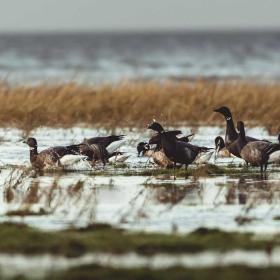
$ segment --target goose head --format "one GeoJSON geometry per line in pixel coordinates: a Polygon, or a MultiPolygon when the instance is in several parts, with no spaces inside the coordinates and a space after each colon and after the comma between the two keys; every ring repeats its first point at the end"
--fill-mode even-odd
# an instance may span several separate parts
{"type": "Polygon", "coordinates": [[[35,138],[29,137],[31,138],[28,138],[22,142],[26,144],[29,146],[29,147],[35,149],[33,148],[37,148],[37,142],[35,138]]]}
{"type": "Polygon", "coordinates": [[[225,147],[225,143],[222,137],[221,136],[217,136],[215,139],[215,147],[216,151],[218,151],[224,148],[225,147]]]}
{"type": "Polygon", "coordinates": [[[149,124],[147,128],[155,131],[159,133],[163,132],[164,130],[161,124],[160,124],[154,120],[151,124],[149,124]]]}
{"type": "Polygon", "coordinates": [[[148,143],[144,142],[140,142],[140,144],[139,142],[137,146],[138,158],[141,154],[143,155],[146,151],[150,150],[150,147],[148,143]]]}
{"type": "Polygon", "coordinates": [[[225,106],[222,106],[222,107],[215,109],[214,110],[214,111],[219,113],[223,115],[224,116],[226,120],[230,120],[232,117],[232,116],[231,112],[229,108],[225,106]]]}

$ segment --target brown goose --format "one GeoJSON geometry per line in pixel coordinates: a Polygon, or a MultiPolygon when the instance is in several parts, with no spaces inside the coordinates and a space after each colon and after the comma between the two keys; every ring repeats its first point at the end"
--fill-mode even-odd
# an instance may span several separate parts
{"type": "Polygon", "coordinates": [[[276,143],[272,143],[265,141],[259,141],[249,142],[246,138],[244,126],[243,122],[239,121],[237,124],[237,128],[239,132],[239,135],[237,141],[239,146],[241,150],[240,154],[243,159],[252,165],[256,166],[260,166],[261,170],[261,173],[265,172],[269,163],[273,163],[279,161],[280,157],[280,144],[276,143]]]}
{"type": "Polygon", "coordinates": [[[39,170],[50,168],[59,167],[63,167],[67,165],[68,165],[67,161],[65,157],[68,157],[69,164],[72,164],[86,158],[86,156],[74,154],[76,153],[68,147],[60,146],[52,147],[44,150],[38,153],[37,144],[37,142],[35,138],[29,138],[22,142],[28,145],[30,150],[30,161],[34,169],[39,170]]]}

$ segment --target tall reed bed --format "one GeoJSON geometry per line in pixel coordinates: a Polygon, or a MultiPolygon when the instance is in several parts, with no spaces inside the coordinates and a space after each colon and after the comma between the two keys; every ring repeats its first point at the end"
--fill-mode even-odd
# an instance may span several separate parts
{"type": "Polygon", "coordinates": [[[280,118],[280,83],[258,83],[250,81],[221,81],[198,80],[194,81],[182,81],[178,82],[170,81],[160,82],[152,81],[130,82],[122,82],[118,84],[106,84],[94,86],[71,83],[56,85],[43,84],[35,86],[12,86],[4,83],[0,85],[0,126],[15,126],[27,130],[27,131],[40,126],[55,126],[68,127],[82,123],[92,126],[100,126],[111,128],[116,126],[125,127],[145,127],[148,122],[155,118],[169,125],[175,125],[181,123],[186,123],[190,125],[205,124],[205,125],[220,124],[224,121],[222,117],[212,111],[215,107],[225,105],[231,108],[236,120],[241,119],[251,125],[259,125],[264,126],[272,132],[278,132],[280,126],[279,122],[280,118]]]}

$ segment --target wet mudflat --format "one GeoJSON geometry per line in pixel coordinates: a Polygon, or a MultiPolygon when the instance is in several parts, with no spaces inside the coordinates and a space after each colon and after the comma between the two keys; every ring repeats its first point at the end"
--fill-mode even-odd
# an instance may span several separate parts
{"type": "MultiPolygon", "coordinates": [[[[205,259],[209,270],[214,269],[225,256],[216,256],[214,252],[226,250],[230,261],[224,263],[224,270],[230,270],[230,265],[246,265],[240,270],[246,270],[246,267],[258,266],[258,262],[265,262],[267,266],[279,266],[278,262],[269,260],[272,253],[277,260],[280,220],[280,167],[271,165],[268,177],[264,180],[258,173],[258,169],[246,168],[239,159],[211,159],[208,165],[200,166],[191,166],[186,170],[176,170],[176,181],[172,170],[163,170],[158,168],[147,158],[138,158],[135,147],[137,142],[147,139],[149,135],[146,131],[119,131],[127,134],[126,141],[120,149],[130,156],[125,164],[117,165],[101,166],[91,169],[85,161],[68,170],[46,172],[40,176],[29,168],[29,152],[27,146],[21,143],[23,136],[21,130],[9,129],[0,129],[1,168],[0,181],[1,202],[0,207],[0,233],[4,241],[7,234],[11,237],[1,251],[0,266],[5,267],[13,266],[17,263],[19,267],[19,273],[23,273],[33,260],[23,257],[27,254],[40,260],[45,260],[50,266],[42,261],[41,265],[46,267],[43,274],[37,273],[37,277],[45,277],[58,256],[66,256],[66,260],[57,268],[57,272],[75,268],[68,261],[69,252],[77,251],[80,258],[91,253],[87,261],[77,262],[81,265],[92,265],[90,271],[97,265],[102,273],[102,267],[118,268],[122,270],[128,269],[125,259],[131,259],[127,254],[135,252],[136,256],[129,269],[142,275],[141,269],[149,267],[150,259],[139,259],[142,253],[152,255],[162,264],[151,268],[155,274],[162,274],[162,270],[180,267],[183,271],[196,268],[203,262],[199,258],[205,259]],[[257,259],[253,265],[244,262],[234,262],[235,250],[240,250],[245,259],[257,259]],[[64,248],[57,245],[62,241],[57,235],[67,236],[69,227],[73,230],[70,240],[64,248]],[[6,228],[8,221],[28,225],[27,232],[21,228],[6,228]],[[207,254],[197,256],[197,261],[188,266],[187,256],[195,253],[207,254]],[[13,243],[13,234],[19,231],[27,236],[25,240],[15,237],[19,242],[13,243]],[[100,224],[106,224],[110,228],[103,232],[98,239],[98,229],[100,224]],[[122,263],[114,264],[115,253],[123,255],[122,263]],[[53,234],[54,244],[48,244],[46,236],[53,234]],[[11,265],[10,253],[19,254],[11,265]],[[95,244],[87,243],[87,239],[99,240],[95,244]],[[164,261],[169,255],[171,260],[169,267],[164,261]],[[112,262],[99,261],[108,257],[112,262]],[[30,242],[30,247],[21,246],[30,242]],[[122,240],[122,245],[114,240],[122,240]],[[47,262],[45,254],[50,254],[47,262]],[[47,244],[42,247],[37,244],[47,244]],[[227,240],[231,240],[229,247],[227,240]],[[186,260],[180,259],[179,255],[186,260]]],[[[85,128],[59,129],[43,128],[32,132],[39,142],[39,150],[54,145],[76,143],[88,137],[106,132],[85,128]]],[[[205,127],[197,130],[193,143],[214,147],[213,139],[219,134],[223,135],[223,130],[216,127],[205,127]]],[[[275,141],[274,136],[269,136],[266,131],[260,128],[254,128],[247,133],[275,141]]],[[[184,128],[183,132],[190,132],[190,128],[184,128]]],[[[9,275],[8,269],[4,275],[9,275]]]]}

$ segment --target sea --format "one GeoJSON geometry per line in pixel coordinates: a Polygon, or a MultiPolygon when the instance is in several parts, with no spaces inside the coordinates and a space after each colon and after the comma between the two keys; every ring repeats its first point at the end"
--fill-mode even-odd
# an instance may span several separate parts
{"type": "Polygon", "coordinates": [[[55,83],[72,81],[80,83],[94,84],[107,83],[115,83],[128,80],[137,80],[194,79],[198,78],[213,79],[226,79],[231,78],[275,80],[280,79],[280,31],[228,32],[145,32],[128,33],[124,32],[118,33],[64,33],[0,34],[0,79],[10,83],[21,84],[55,83]]]}

